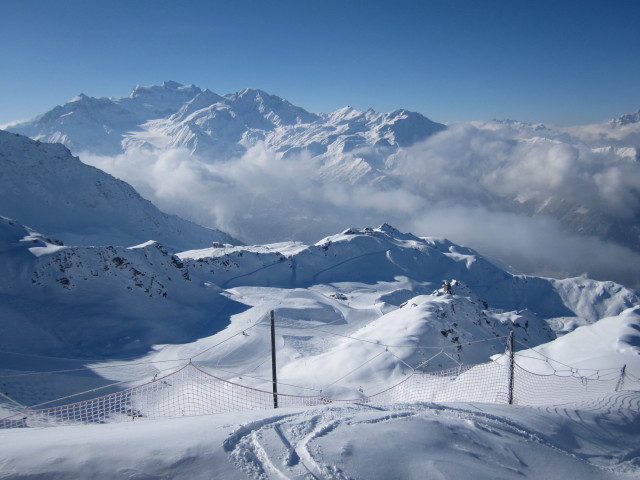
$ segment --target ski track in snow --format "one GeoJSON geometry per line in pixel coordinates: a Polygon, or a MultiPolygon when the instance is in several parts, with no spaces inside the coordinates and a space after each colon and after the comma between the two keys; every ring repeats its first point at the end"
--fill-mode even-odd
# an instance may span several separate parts
{"type": "Polygon", "coordinates": [[[398,247],[394,246],[387,249],[372,252],[368,252],[363,254],[351,257],[345,260],[335,264],[325,269],[317,271],[312,278],[312,284],[316,284],[318,281],[318,277],[322,274],[342,266],[347,263],[361,259],[366,257],[379,255],[382,254],[387,254],[392,250],[398,247]]]}
{"type": "MultiPolygon", "coordinates": [[[[346,472],[329,456],[325,455],[317,441],[323,437],[337,436],[336,442],[340,441],[339,429],[409,420],[417,417],[439,420],[445,419],[461,423],[492,436],[521,438],[525,443],[532,443],[583,464],[601,470],[604,478],[625,478],[628,473],[637,472],[637,459],[640,454],[639,448],[633,449],[620,459],[620,465],[608,465],[606,461],[595,455],[574,450],[525,424],[521,418],[516,419],[482,410],[494,406],[481,404],[453,405],[423,404],[399,405],[384,407],[358,404],[344,407],[326,407],[319,411],[301,412],[272,417],[240,427],[225,443],[225,447],[237,467],[255,479],[281,478],[286,479],[345,479],[354,478],[346,472]]],[[[618,414],[627,419],[631,428],[639,423],[640,396],[630,392],[578,404],[578,409],[565,407],[547,407],[532,409],[550,416],[572,421],[575,430],[585,430],[595,438],[613,438],[604,421],[610,415],[618,414]],[[594,425],[582,418],[591,411],[599,412],[599,416],[594,425]]],[[[502,465],[516,475],[523,476],[521,469],[502,465]]],[[[516,462],[523,468],[529,466],[513,452],[516,462]]]]}

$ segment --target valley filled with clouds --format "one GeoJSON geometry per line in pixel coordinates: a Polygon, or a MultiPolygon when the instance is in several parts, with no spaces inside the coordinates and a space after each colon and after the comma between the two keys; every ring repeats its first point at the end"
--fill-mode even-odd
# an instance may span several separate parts
{"type": "Polygon", "coordinates": [[[413,145],[398,150],[377,164],[365,161],[372,147],[364,146],[328,160],[305,151],[284,156],[258,141],[239,157],[219,159],[179,148],[157,150],[138,148],[113,157],[80,152],[80,159],[128,182],[163,209],[207,226],[215,226],[249,243],[258,244],[292,239],[310,243],[349,226],[377,226],[386,222],[421,236],[442,236],[477,249],[526,273],[554,276],[586,275],[636,285],[640,258],[637,226],[640,198],[640,168],[634,148],[614,147],[604,148],[560,130],[521,124],[488,122],[480,125],[458,124],[413,145]],[[366,166],[365,174],[354,180],[348,173],[366,166]]]}

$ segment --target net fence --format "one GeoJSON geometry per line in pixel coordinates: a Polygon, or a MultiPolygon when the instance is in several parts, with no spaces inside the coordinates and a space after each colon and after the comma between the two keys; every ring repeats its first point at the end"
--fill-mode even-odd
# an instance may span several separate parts
{"type": "Polygon", "coordinates": [[[511,366],[500,362],[491,362],[475,365],[464,365],[443,371],[426,373],[416,371],[400,383],[369,397],[350,400],[338,400],[319,395],[307,396],[280,394],[241,385],[219,378],[190,362],[176,371],[133,388],[92,399],[44,409],[27,409],[0,420],[0,428],[38,427],[90,423],[108,423],[266,409],[279,408],[317,406],[337,402],[352,402],[381,404],[423,402],[464,402],[509,403],[521,405],[558,405],[581,401],[624,389],[629,390],[640,390],[640,379],[622,373],[618,378],[602,379],[590,379],[578,376],[542,375],[531,372],[515,364],[511,366]]]}
{"type": "MultiPolygon", "coordinates": [[[[188,363],[177,371],[139,386],[119,392],[89,400],[44,409],[28,410],[4,419],[0,420],[0,428],[10,428],[30,426],[39,427],[54,425],[85,423],[108,423],[146,419],[192,416],[236,411],[257,410],[274,408],[274,397],[273,393],[233,383],[210,374],[192,363],[188,363]]],[[[278,408],[320,405],[327,402],[320,396],[301,396],[278,394],[277,398],[278,408]]]]}
{"type": "Polygon", "coordinates": [[[433,402],[449,402],[453,401],[468,402],[507,403],[508,390],[506,372],[506,367],[494,362],[476,365],[465,365],[441,371],[428,373],[416,372],[404,381],[384,391],[369,397],[368,401],[381,404],[394,403],[433,402]]]}
{"type": "MultiPolygon", "coordinates": [[[[590,378],[577,375],[562,375],[554,374],[544,375],[533,373],[515,364],[514,369],[513,396],[513,403],[516,404],[537,406],[542,405],[559,405],[577,401],[592,397],[602,396],[624,388],[624,377],[619,376],[607,379],[590,378]]],[[[632,379],[627,379],[627,387],[632,387],[632,379]]]]}

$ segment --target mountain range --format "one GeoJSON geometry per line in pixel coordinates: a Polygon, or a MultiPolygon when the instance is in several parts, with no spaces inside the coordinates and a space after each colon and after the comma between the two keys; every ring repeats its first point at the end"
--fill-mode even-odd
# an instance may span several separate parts
{"type": "Polygon", "coordinates": [[[306,152],[312,156],[323,156],[329,159],[341,158],[366,147],[373,150],[365,158],[374,162],[369,168],[376,167],[398,148],[410,145],[444,129],[444,125],[433,122],[418,113],[401,110],[383,114],[368,110],[364,113],[348,107],[329,114],[313,114],[281,98],[258,89],[245,89],[239,92],[222,96],[192,85],[185,86],[170,80],[159,86],[136,86],[127,98],[93,98],[82,94],[32,121],[13,126],[9,130],[45,142],[60,142],[76,154],[84,152],[102,155],[118,154],[133,148],[151,149],[184,148],[193,154],[199,154],[214,162],[241,155],[258,142],[263,142],[271,149],[284,156],[306,152]]]}
{"type": "Polygon", "coordinates": [[[136,86],[127,98],[95,98],[81,95],[39,117],[8,129],[41,141],[62,143],[83,160],[128,182],[160,208],[206,226],[219,228],[248,243],[265,243],[288,239],[310,242],[352,224],[379,224],[386,221],[425,235],[435,231],[482,250],[520,270],[534,274],[554,276],[586,275],[640,285],[635,266],[640,260],[640,196],[638,187],[640,131],[637,112],[597,125],[558,127],[513,121],[474,122],[444,126],[407,109],[384,113],[347,107],[328,114],[311,113],[279,97],[254,88],[223,95],[172,81],[153,86],[136,86]],[[567,237],[566,243],[583,242],[581,247],[562,247],[579,253],[579,261],[570,260],[571,256],[545,258],[542,251],[532,260],[529,252],[506,248],[475,221],[486,213],[510,225],[515,217],[526,232],[509,240],[510,244],[524,243],[544,227],[567,237]],[[461,216],[453,229],[447,219],[455,215],[461,216]]]}

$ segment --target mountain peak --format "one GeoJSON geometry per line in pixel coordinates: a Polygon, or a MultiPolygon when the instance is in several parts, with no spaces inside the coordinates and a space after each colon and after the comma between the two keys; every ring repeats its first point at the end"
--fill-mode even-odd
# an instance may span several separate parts
{"type": "Polygon", "coordinates": [[[67,104],[80,102],[85,101],[90,99],[91,98],[86,95],[87,94],[81,93],[80,94],[74,97],[66,102],[67,104]]]}
{"type": "Polygon", "coordinates": [[[225,98],[237,98],[258,99],[278,101],[282,102],[289,103],[287,100],[277,95],[272,94],[258,88],[245,88],[235,93],[225,95],[225,98]]]}
{"type": "Polygon", "coordinates": [[[622,115],[617,118],[613,119],[609,122],[612,126],[619,127],[636,123],[640,123],[640,108],[634,112],[622,115]]]}
{"type": "Polygon", "coordinates": [[[252,88],[245,88],[236,94],[240,97],[247,96],[253,96],[257,97],[258,96],[275,97],[260,89],[252,88]]]}
{"type": "Polygon", "coordinates": [[[234,94],[229,94],[224,96],[225,100],[243,120],[249,128],[270,130],[277,126],[302,124],[313,122],[320,118],[318,115],[310,113],[300,107],[296,107],[288,101],[278,96],[270,94],[260,89],[246,88],[234,94]]]}
{"type": "Polygon", "coordinates": [[[328,115],[328,119],[333,122],[337,121],[341,121],[350,120],[360,116],[364,113],[350,106],[345,106],[333,112],[328,115]]]}
{"type": "Polygon", "coordinates": [[[208,89],[206,89],[199,93],[186,103],[174,114],[170,118],[176,121],[180,121],[186,118],[195,112],[212,106],[213,105],[224,102],[224,98],[208,89]]]}
{"type": "Polygon", "coordinates": [[[184,85],[175,81],[166,81],[159,85],[150,85],[148,86],[136,85],[128,97],[130,99],[156,97],[164,97],[177,95],[184,101],[184,95],[192,97],[201,92],[200,88],[192,84],[188,85],[184,85]]]}
{"type": "MultiPolygon", "coordinates": [[[[175,90],[179,89],[180,87],[184,87],[184,85],[180,83],[175,81],[170,80],[168,81],[164,81],[162,85],[163,87],[168,89],[175,90]]],[[[191,88],[194,85],[190,85],[191,88]]]]}

